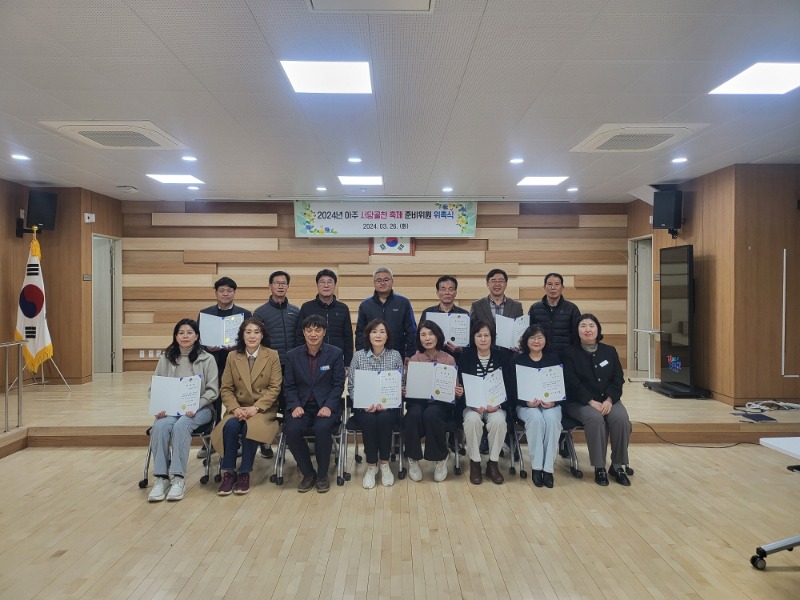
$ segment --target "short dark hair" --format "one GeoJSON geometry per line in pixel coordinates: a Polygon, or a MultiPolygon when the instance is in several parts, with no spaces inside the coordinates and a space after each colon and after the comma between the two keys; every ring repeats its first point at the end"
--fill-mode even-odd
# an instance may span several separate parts
{"type": "Polygon", "coordinates": [[[267,329],[263,321],[256,317],[251,317],[244,320],[240,326],[237,336],[236,347],[236,351],[241,354],[245,353],[246,349],[246,345],[243,337],[244,331],[248,325],[255,325],[260,328],[262,335],[261,346],[268,347],[270,343],[267,329]]]}
{"type": "Polygon", "coordinates": [[[435,336],[437,340],[436,346],[436,350],[443,350],[445,342],[445,336],[439,325],[433,321],[429,320],[424,320],[418,326],[416,338],[416,344],[417,350],[421,353],[425,351],[420,339],[420,333],[423,328],[430,330],[435,336]]]}
{"type": "Polygon", "coordinates": [[[553,273],[548,273],[544,278],[544,285],[546,286],[548,279],[552,277],[557,277],[559,280],[562,286],[563,286],[563,277],[560,273],[552,272],[553,273]]]}
{"type": "Polygon", "coordinates": [[[470,333],[470,344],[474,346],[474,338],[477,333],[483,328],[488,328],[491,338],[491,345],[494,346],[496,345],[496,332],[494,328],[488,322],[481,320],[474,320],[471,326],[470,333]]]}
{"type": "Polygon", "coordinates": [[[449,275],[444,275],[439,277],[436,283],[436,290],[438,291],[441,284],[445,282],[449,281],[453,283],[455,288],[458,289],[458,282],[455,276],[449,275]]]}
{"type": "Polygon", "coordinates": [[[176,323],[173,330],[172,340],[169,346],[165,349],[164,354],[169,362],[177,366],[179,358],[181,354],[181,350],[176,340],[179,330],[183,325],[187,325],[193,329],[197,337],[189,354],[189,362],[193,364],[197,359],[199,355],[203,350],[201,346],[199,337],[200,333],[198,322],[190,318],[183,318],[176,323]]]}
{"type": "Polygon", "coordinates": [[[317,327],[327,331],[327,323],[324,317],[318,314],[311,314],[303,319],[301,326],[303,330],[313,327],[317,327]]]}
{"type": "Polygon", "coordinates": [[[274,278],[279,276],[283,276],[286,278],[287,284],[287,285],[290,284],[290,277],[288,273],[284,271],[280,270],[274,272],[270,274],[269,279],[268,281],[270,285],[273,283],[274,278]]]}
{"type": "Polygon", "coordinates": [[[490,270],[486,276],[486,282],[487,282],[493,277],[498,274],[503,276],[506,282],[508,281],[508,276],[507,274],[504,270],[497,268],[490,270]]]}
{"type": "Polygon", "coordinates": [[[214,284],[215,291],[222,286],[227,286],[235,290],[237,289],[237,285],[235,281],[228,277],[220,277],[214,284]]]}
{"type": "Polygon", "coordinates": [[[524,353],[528,351],[528,342],[530,338],[540,334],[545,338],[545,347],[547,343],[547,335],[543,327],[537,324],[532,324],[523,333],[519,342],[519,348],[524,353]]]}
{"type": "Polygon", "coordinates": [[[372,350],[372,344],[370,338],[370,333],[379,326],[383,325],[386,331],[387,339],[385,346],[386,349],[392,349],[392,334],[388,323],[382,319],[378,318],[370,321],[365,327],[363,334],[363,348],[372,350]]]}
{"type": "Polygon", "coordinates": [[[334,281],[334,283],[338,283],[338,278],[335,272],[330,269],[325,268],[319,271],[316,275],[315,282],[318,283],[321,278],[325,276],[331,277],[334,281]]]}
{"type": "Polygon", "coordinates": [[[599,343],[603,338],[601,325],[598,319],[594,314],[589,313],[581,314],[578,320],[578,326],[576,326],[576,334],[579,338],[578,331],[578,327],[581,321],[588,319],[592,321],[596,324],[598,333],[596,340],[599,343]]]}

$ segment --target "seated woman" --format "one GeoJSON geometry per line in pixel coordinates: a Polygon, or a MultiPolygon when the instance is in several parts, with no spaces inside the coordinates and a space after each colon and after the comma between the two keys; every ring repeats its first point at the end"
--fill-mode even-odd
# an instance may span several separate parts
{"type": "Polygon", "coordinates": [[[239,329],[235,351],[229,353],[222,377],[221,398],[226,410],[225,416],[212,433],[212,445],[221,452],[222,481],[217,495],[246,494],[250,488],[250,474],[253,468],[253,462],[260,443],[271,443],[280,428],[277,421],[277,398],[281,387],[282,377],[278,352],[265,346],[269,343],[264,323],[258,318],[252,317],[244,320],[239,329]],[[242,451],[238,474],[236,472],[236,462],[240,441],[242,451]]]}
{"type": "MultiPolygon", "coordinates": [[[[533,484],[537,487],[545,486],[551,489],[554,485],[554,463],[561,431],[561,408],[556,402],[545,402],[541,397],[527,402],[517,399],[517,416],[524,423],[531,464],[533,484]]],[[[541,325],[532,325],[525,330],[520,340],[520,347],[524,353],[515,356],[514,364],[537,369],[561,365],[561,361],[556,353],[548,351],[545,347],[547,342],[544,330],[541,325]]]]}
{"type": "MultiPolygon", "coordinates": [[[[489,457],[486,469],[486,475],[494,484],[502,484],[504,480],[498,466],[499,457],[507,432],[506,412],[501,406],[489,405],[477,408],[466,406],[467,395],[465,390],[463,400],[457,405],[462,411],[467,454],[470,460],[470,482],[477,485],[482,483],[480,444],[485,423],[488,435],[489,457]]],[[[495,346],[495,334],[489,324],[478,320],[473,323],[471,330],[472,345],[463,352],[458,362],[460,376],[467,374],[483,377],[501,368],[508,398],[512,397],[508,390],[513,389],[514,373],[510,368],[509,352],[495,346]]]]}
{"type": "Polygon", "coordinates": [[[611,445],[611,473],[619,484],[629,486],[630,482],[623,467],[628,464],[628,446],[632,427],[625,406],[621,403],[622,389],[624,381],[623,372],[616,348],[599,342],[603,339],[600,322],[593,314],[582,314],[578,323],[577,330],[580,344],[568,347],[563,353],[567,399],[564,409],[567,413],[584,425],[591,464],[595,469],[595,482],[602,486],[607,486],[606,456],[609,437],[611,445]]]}
{"type": "MultiPolygon", "coordinates": [[[[421,481],[422,471],[418,462],[422,459],[435,462],[434,473],[434,480],[440,482],[445,480],[448,472],[447,461],[449,453],[446,438],[447,423],[453,413],[453,405],[447,403],[426,398],[405,398],[406,412],[403,418],[402,427],[405,451],[409,464],[408,477],[413,481],[421,481]],[[423,453],[421,442],[421,437],[425,437],[425,448],[423,453]]],[[[455,366],[455,358],[444,350],[445,337],[440,327],[433,321],[425,320],[420,323],[417,333],[417,353],[410,358],[410,362],[423,362],[438,363],[455,366]]],[[[463,387],[456,385],[455,394],[458,399],[463,393],[463,387]]]]}
{"type": "Polygon", "coordinates": [[[154,463],[155,483],[148,497],[148,502],[158,502],[163,500],[178,501],[185,496],[185,475],[191,442],[191,434],[195,429],[212,421],[214,417],[212,406],[219,392],[218,372],[214,357],[200,347],[199,340],[199,327],[196,321],[187,318],[179,321],[174,327],[173,340],[159,358],[154,375],[165,377],[184,377],[200,375],[202,379],[200,407],[196,412],[188,411],[182,416],[168,415],[163,411],[155,415],[156,420],[151,430],[151,445],[154,463]]]}
{"type": "MultiPolygon", "coordinates": [[[[361,430],[367,463],[367,468],[362,484],[365,489],[375,488],[377,475],[380,470],[382,486],[393,486],[394,480],[389,463],[394,425],[398,421],[400,409],[384,409],[381,403],[377,402],[365,409],[353,409],[353,417],[357,427],[361,430]],[[380,469],[377,464],[380,458],[380,469]]],[[[399,352],[391,349],[391,334],[387,322],[381,319],[374,319],[367,324],[364,330],[364,349],[358,351],[354,354],[350,367],[348,382],[348,395],[353,398],[355,386],[355,371],[360,370],[382,371],[403,369],[403,360],[399,352]]]]}

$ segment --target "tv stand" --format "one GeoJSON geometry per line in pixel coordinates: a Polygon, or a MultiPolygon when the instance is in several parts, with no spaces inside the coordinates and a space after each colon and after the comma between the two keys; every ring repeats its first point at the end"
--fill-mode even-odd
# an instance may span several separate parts
{"type": "Polygon", "coordinates": [[[672,382],[665,382],[644,382],[644,387],[651,390],[672,398],[710,398],[712,393],[708,390],[687,385],[682,383],[672,382]]]}

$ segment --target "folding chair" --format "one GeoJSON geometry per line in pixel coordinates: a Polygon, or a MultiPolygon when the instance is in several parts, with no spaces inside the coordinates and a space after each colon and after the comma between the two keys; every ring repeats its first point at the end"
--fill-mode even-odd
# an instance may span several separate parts
{"type": "MultiPolygon", "coordinates": [[[[576,431],[583,431],[584,427],[582,423],[570,416],[565,411],[562,415],[562,433],[559,440],[559,454],[564,458],[568,458],[570,462],[570,471],[573,476],[577,478],[583,478],[583,473],[580,469],[574,443],[573,434],[576,431]]],[[[627,465],[625,465],[626,474],[630,476],[634,475],[634,469],[627,465]]]]}

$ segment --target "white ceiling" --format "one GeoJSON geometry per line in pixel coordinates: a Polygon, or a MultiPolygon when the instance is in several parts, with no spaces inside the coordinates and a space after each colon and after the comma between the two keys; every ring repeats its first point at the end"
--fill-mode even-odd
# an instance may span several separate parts
{"type": "Polygon", "coordinates": [[[630,202],[630,191],[647,184],[678,183],[735,163],[800,163],[800,88],[781,96],[708,96],[707,92],[755,62],[800,62],[800,0],[436,0],[433,11],[425,14],[312,13],[306,0],[0,0],[0,178],[29,185],[77,186],[127,200],[244,199],[365,195],[356,187],[341,187],[336,175],[383,175],[384,186],[367,190],[369,196],[442,196],[441,187],[451,185],[455,196],[614,202],[630,202]],[[191,165],[181,160],[184,150],[98,149],[64,137],[40,123],[55,120],[149,120],[184,144],[199,160],[191,165]],[[295,95],[279,64],[279,60],[369,60],[373,79],[373,95],[295,95]],[[694,135],[666,149],[633,153],[577,153],[568,151],[606,123],[686,123],[707,125],[694,135]],[[144,174],[190,172],[206,182],[199,193],[149,180],[144,174]],[[528,175],[568,175],[570,179],[555,188],[517,188],[516,182],[528,175]],[[134,185],[140,193],[126,196],[115,186],[134,185]],[[11,153],[26,153],[32,160],[23,164],[10,158],[11,153]],[[670,163],[679,154],[690,159],[684,166],[670,163]],[[352,154],[364,158],[359,166],[346,162],[352,154]],[[507,163],[515,155],[526,159],[522,166],[507,163]]]}

